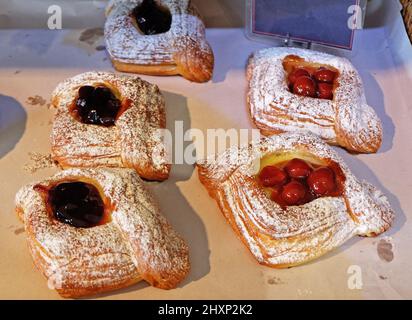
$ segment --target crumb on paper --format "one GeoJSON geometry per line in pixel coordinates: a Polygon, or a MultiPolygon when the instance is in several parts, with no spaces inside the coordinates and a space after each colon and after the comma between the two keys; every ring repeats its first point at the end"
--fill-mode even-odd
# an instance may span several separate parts
{"type": "Polygon", "coordinates": [[[28,97],[26,102],[29,104],[34,106],[37,105],[43,106],[47,104],[46,103],[47,101],[42,97],[38,95],[34,95],[36,96],[32,96],[28,97]]]}
{"type": "Polygon", "coordinates": [[[83,30],[81,34],[80,33],[79,41],[84,42],[90,45],[93,45],[97,40],[101,38],[104,34],[103,28],[93,28],[89,29],[83,30]]]}
{"type": "Polygon", "coordinates": [[[273,285],[285,284],[285,282],[281,279],[278,277],[274,276],[274,277],[269,278],[267,281],[268,284],[273,285]]]}
{"type": "Polygon", "coordinates": [[[96,46],[95,49],[97,51],[102,51],[106,49],[107,48],[103,45],[98,45],[100,46],[96,46]]]}
{"type": "Polygon", "coordinates": [[[58,167],[58,163],[52,159],[51,154],[49,154],[45,155],[40,153],[34,152],[30,152],[29,155],[31,162],[24,165],[23,169],[27,172],[31,173],[35,173],[37,171],[41,169],[49,168],[58,167]]]}
{"type": "Polygon", "coordinates": [[[17,235],[18,235],[24,232],[24,227],[20,227],[22,228],[18,228],[14,230],[14,234],[17,235]]]}
{"type": "Polygon", "coordinates": [[[388,277],[380,275],[379,274],[379,278],[382,280],[387,280],[388,278],[388,277]]]}
{"type": "Polygon", "coordinates": [[[387,262],[391,262],[394,259],[393,246],[392,242],[390,238],[386,237],[386,238],[380,240],[377,246],[377,252],[380,259],[387,262]]]}

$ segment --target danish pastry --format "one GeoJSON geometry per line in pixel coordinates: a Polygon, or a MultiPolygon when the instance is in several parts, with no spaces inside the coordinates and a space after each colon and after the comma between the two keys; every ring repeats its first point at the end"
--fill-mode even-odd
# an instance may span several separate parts
{"type": "Polygon", "coordinates": [[[89,169],[69,169],[43,181],[25,186],[16,194],[16,211],[23,222],[30,251],[36,266],[47,277],[49,286],[55,289],[64,297],[76,297],[89,295],[124,287],[143,280],[155,287],[166,289],[174,288],[187,274],[190,267],[188,255],[188,248],[184,241],[172,228],[161,214],[151,195],[146,190],[141,180],[133,169],[89,169]]]}
{"type": "Polygon", "coordinates": [[[374,236],[382,233],[390,227],[394,217],[393,212],[385,196],[370,184],[357,180],[336,153],[317,136],[312,134],[302,135],[294,133],[286,133],[269,137],[264,137],[258,142],[240,148],[233,147],[216,156],[211,156],[197,164],[200,181],[204,184],[211,197],[215,199],[228,222],[259,263],[276,268],[283,268],[298,265],[314,259],[339,246],[354,235],[367,236],[374,236]]]}
{"type": "Polygon", "coordinates": [[[51,136],[52,157],[63,167],[97,167],[97,166],[134,168],[141,177],[150,180],[164,180],[168,178],[170,170],[165,147],[160,129],[164,129],[166,124],[165,107],[165,101],[157,86],[144,81],[137,77],[131,77],[104,72],[87,72],[66,80],[57,86],[52,95],[52,103],[57,109],[54,119],[51,136]]]}
{"type": "Polygon", "coordinates": [[[367,105],[361,78],[353,66],[347,59],[310,50],[294,48],[270,48],[255,53],[249,60],[247,71],[249,86],[247,100],[251,117],[263,134],[270,135],[285,132],[300,132],[309,131],[318,135],[330,144],[339,145],[355,152],[372,153],[378,150],[382,141],[382,126],[380,120],[374,110],[367,105]]]}
{"type": "Polygon", "coordinates": [[[106,47],[115,68],[120,71],[154,75],[181,75],[187,79],[196,82],[206,82],[210,80],[213,72],[214,60],[213,53],[205,38],[205,27],[197,11],[189,0],[132,0],[128,1],[112,0],[106,10],[107,19],[105,26],[105,32],[106,47]]]}

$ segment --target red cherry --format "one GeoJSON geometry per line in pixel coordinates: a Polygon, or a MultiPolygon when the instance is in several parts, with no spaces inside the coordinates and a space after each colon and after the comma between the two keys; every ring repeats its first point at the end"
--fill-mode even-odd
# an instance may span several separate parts
{"type": "Polygon", "coordinates": [[[295,82],[293,88],[293,92],[296,94],[303,96],[311,97],[315,97],[316,93],[316,84],[312,78],[307,76],[300,76],[295,82]]]}
{"type": "Polygon", "coordinates": [[[318,97],[322,99],[332,99],[333,97],[333,85],[332,85],[328,83],[318,83],[318,97]]]}
{"type": "Polygon", "coordinates": [[[314,73],[314,78],[319,82],[333,83],[334,80],[336,76],[336,74],[334,71],[321,67],[314,73]]]}
{"type": "Polygon", "coordinates": [[[291,160],[286,164],[285,169],[288,174],[291,178],[297,178],[297,179],[301,178],[305,178],[309,176],[312,170],[310,166],[304,161],[300,159],[295,158],[291,160]]]}
{"type": "Polygon", "coordinates": [[[336,188],[335,176],[334,171],[327,167],[321,167],[312,172],[308,178],[307,182],[310,188],[316,195],[321,196],[327,195],[334,191],[336,188]]]}
{"type": "Polygon", "coordinates": [[[283,190],[281,196],[284,202],[289,205],[296,205],[302,203],[306,197],[307,189],[303,184],[297,181],[291,181],[283,187],[283,190]]]}
{"type": "Polygon", "coordinates": [[[267,166],[262,169],[262,170],[259,175],[259,178],[261,182],[264,187],[271,187],[275,186],[282,185],[287,182],[287,177],[286,173],[282,170],[275,166],[267,166]]]}
{"type": "Polygon", "coordinates": [[[281,196],[283,188],[282,186],[276,186],[272,188],[271,193],[271,200],[278,202],[278,203],[281,202],[281,196]]]}
{"type": "Polygon", "coordinates": [[[293,86],[298,78],[304,76],[310,77],[310,73],[305,69],[301,68],[298,68],[294,70],[289,74],[288,79],[289,85],[293,86]]]}

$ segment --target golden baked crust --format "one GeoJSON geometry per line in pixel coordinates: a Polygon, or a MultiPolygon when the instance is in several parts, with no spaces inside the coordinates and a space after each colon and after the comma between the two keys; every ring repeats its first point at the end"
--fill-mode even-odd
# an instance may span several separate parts
{"type": "Polygon", "coordinates": [[[205,27],[197,11],[189,0],[158,0],[162,5],[169,9],[172,16],[172,24],[170,30],[162,34],[150,35],[144,35],[138,29],[131,15],[132,10],[143,0],[135,0],[127,1],[115,0],[110,2],[106,10],[107,18],[105,28],[106,47],[115,68],[120,71],[146,74],[151,75],[181,75],[187,79],[196,82],[206,82],[210,80],[213,72],[214,60],[213,53],[205,38],[205,27]]]}
{"type": "Polygon", "coordinates": [[[316,258],[337,247],[355,235],[374,236],[386,231],[391,225],[394,215],[389,203],[384,195],[370,184],[357,180],[336,153],[317,136],[310,134],[305,135],[287,133],[264,138],[258,142],[247,147],[233,147],[221,154],[209,157],[197,164],[200,181],[204,184],[211,197],[216,200],[222,212],[238,236],[258,261],[259,263],[273,267],[282,268],[298,265],[316,258]],[[343,196],[337,197],[322,197],[303,205],[283,208],[270,199],[256,180],[255,176],[259,170],[261,158],[269,154],[283,154],[288,152],[294,154],[308,154],[318,159],[333,161],[339,164],[345,176],[343,196]]]}
{"type": "Polygon", "coordinates": [[[357,152],[372,153],[377,151],[382,143],[382,124],[374,110],[367,104],[361,79],[357,71],[347,59],[311,50],[292,48],[271,48],[256,52],[249,60],[247,75],[249,86],[247,101],[251,118],[264,135],[270,135],[282,132],[313,132],[329,143],[342,146],[349,150],[357,152]],[[337,81],[338,85],[334,93],[334,100],[329,100],[298,96],[289,92],[284,69],[282,64],[285,58],[291,55],[304,59],[305,63],[318,63],[331,66],[339,71],[337,81]]]}
{"type": "Polygon", "coordinates": [[[24,224],[29,248],[36,266],[47,277],[49,286],[55,289],[64,297],[76,297],[108,291],[127,286],[144,279],[153,286],[164,289],[174,288],[185,278],[190,268],[187,244],[172,228],[161,214],[155,202],[134,170],[126,169],[70,169],[58,173],[51,178],[25,186],[16,194],[16,211],[24,224]],[[47,203],[41,193],[33,186],[50,187],[59,182],[75,180],[93,184],[99,191],[106,205],[112,206],[111,219],[108,223],[90,228],[77,228],[61,222],[50,216],[47,203]]]}
{"type": "Polygon", "coordinates": [[[54,119],[51,136],[52,157],[64,167],[119,167],[134,168],[141,177],[150,180],[164,180],[168,178],[171,167],[167,159],[166,148],[159,129],[164,129],[166,125],[165,101],[158,87],[135,76],[127,76],[104,72],[87,72],[66,80],[58,85],[52,95],[52,103],[57,109],[54,119]],[[107,127],[85,124],[78,121],[71,115],[69,109],[76,97],[79,87],[86,85],[94,85],[101,84],[109,87],[127,108],[116,121],[115,126],[107,127]]]}

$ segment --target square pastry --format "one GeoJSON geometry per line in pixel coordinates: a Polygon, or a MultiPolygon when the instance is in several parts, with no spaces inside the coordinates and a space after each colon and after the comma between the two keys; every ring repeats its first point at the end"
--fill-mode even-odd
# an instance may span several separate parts
{"type": "Polygon", "coordinates": [[[330,144],[339,145],[351,151],[369,153],[376,152],[380,147],[382,140],[382,124],[376,113],[366,102],[362,81],[354,66],[345,58],[305,49],[280,47],[261,50],[255,53],[250,57],[247,69],[247,77],[249,84],[247,99],[250,115],[255,124],[263,134],[268,135],[284,132],[311,132],[321,137],[330,144]]]}
{"type": "Polygon", "coordinates": [[[163,289],[173,289],[185,278],[190,268],[188,248],[185,242],[173,229],[162,215],[155,201],[135,171],[130,169],[109,169],[98,168],[76,169],[72,168],[58,173],[51,177],[36,183],[29,184],[20,189],[16,196],[16,212],[23,223],[30,252],[35,264],[48,280],[49,288],[57,290],[59,294],[65,297],[76,297],[95,294],[128,286],[143,280],[155,287],[163,289]]]}
{"type": "Polygon", "coordinates": [[[214,61],[213,53],[205,37],[205,27],[197,11],[190,0],[132,0],[128,1],[114,0],[109,3],[106,12],[107,18],[104,31],[107,50],[116,69],[120,71],[156,75],[180,75],[192,81],[199,82],[205,82],[211,79],[213,71],[214,61]]]}
{"type": "Polygon", "coordinates": [[[312,134],[285,133],[263,138],[257,142],[245,147],[233,147],[222,153],[208,158],[198,163],[198,171],[200,180],[218,205],[228,222],[259,263],[273,267],[282,268],[298,265],[314,259],[341,245],[355,235],[366,236],[375,236],[384,232],[391,226],[394,216],[393,211],[386,197],[375,187],[364,181],[359,181],[336,153],[318,137],[312,134]]]}
{"type": "Polygon", "coordinates": [[[63,167],[122,167],[135,169],[141,177],[150,180],[164,180],[168,178],[170,170],[170,165],[167,159],[166,148],[162,136],[162,130],[166,126],[165,101],[158,87],[137,77],[120,75],[106,72],[87,72],[66,80],[57,86],[52,95],[52,104],[57,109],[53,122],[51,138],[52,157],[63,167]]]}

